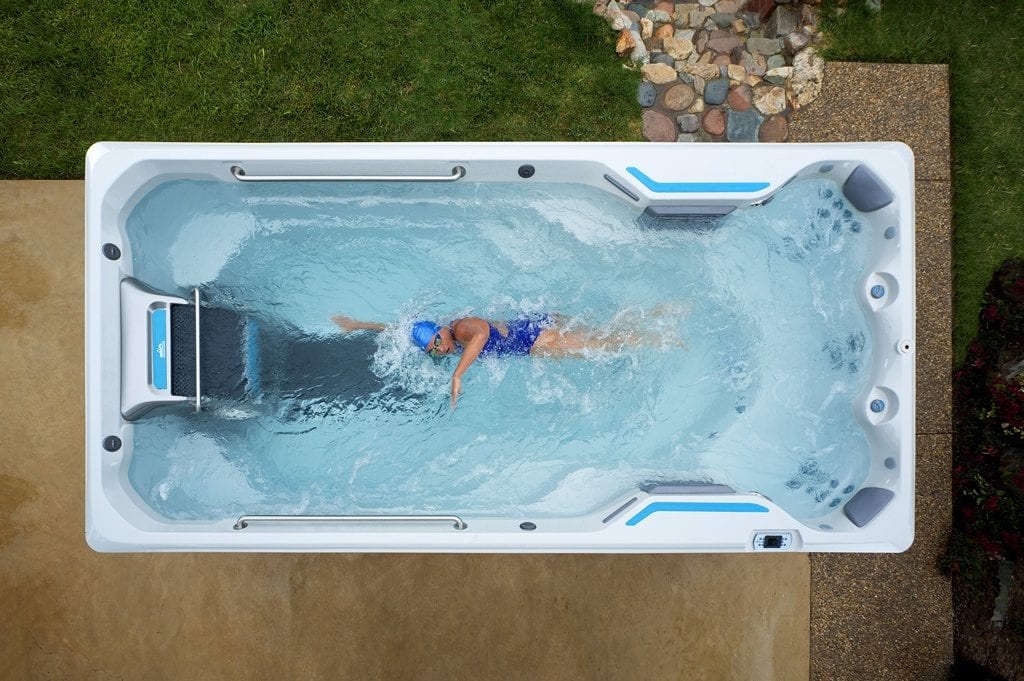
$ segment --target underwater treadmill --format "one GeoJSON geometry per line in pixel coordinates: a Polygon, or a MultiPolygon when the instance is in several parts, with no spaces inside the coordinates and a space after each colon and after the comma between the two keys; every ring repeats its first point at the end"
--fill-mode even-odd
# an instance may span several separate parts
{"type": "Polygon", "coordinates": [[[203,305],[199,289],[193,289],[192,300],[155,292],[133,278],[121,280],[122,381],[121,412],[126,420],[135,420],[158,406],[192,406],[199,412],[206,397],[233,400],[258,400],[268,395],[285,396],[299,400],[320,399],[342,404],[357,402],[383,389],[383,383],[370,368],[375,345],[369,334],[339,334],[332,336],[311,336],[228,309],[203,305]]]}

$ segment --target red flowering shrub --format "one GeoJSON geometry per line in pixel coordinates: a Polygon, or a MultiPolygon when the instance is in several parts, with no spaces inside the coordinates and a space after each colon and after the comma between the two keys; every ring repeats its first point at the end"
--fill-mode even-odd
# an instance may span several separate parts
{"type": "Polygon", "coordinates": [[[954,373],[955,430],[953,480],[954,508],[954,531],[947,563],[953,571],[962,575],[977,571],[986,560],[998,559],[1017,560],[1024,556],[1024,364],[1024,264],[1021,260],[1008,260],[998,269],[986,290],[984,304],[979,316],[979,337],[968,348],[963,364],[954,373]]]}

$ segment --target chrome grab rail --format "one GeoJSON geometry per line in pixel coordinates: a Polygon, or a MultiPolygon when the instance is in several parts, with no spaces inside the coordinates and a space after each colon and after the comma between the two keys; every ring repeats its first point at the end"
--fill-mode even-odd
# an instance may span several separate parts
{"type": "Polygon", "coordinates": [[[194,288],[195,306],[195,339],[196,395],[195,410],[197,414],[201,409],[200,363],[200,294],[198,288],[194,288]]]}
{"type": "Polygon", "coordinates": [[[232,174],[237,180],[245,182],[294,181],[331,181],[354,182],[454,182],[467,175],[464,166],[454,166],[450,175],[385,175],[381,176],[367,175],[248,175],[241,166],[233,165],[230,169],[232,174]]]}
{"type": "Polygon", "coordinates": [[[444,522],[452,522],[455,530],[465,530],[468,526],[459,516],[451,515],[244,515],[239,517],[234,526],[233,530],[243,530],[253,522],[444,522]]]}

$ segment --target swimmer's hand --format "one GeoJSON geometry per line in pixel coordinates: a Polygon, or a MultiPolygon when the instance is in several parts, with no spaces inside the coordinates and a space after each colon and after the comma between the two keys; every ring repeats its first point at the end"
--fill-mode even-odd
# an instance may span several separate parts
{"type": "Polygon", "coordinates": [[[452,379],[451,398],[450,406],[453,411],[456,407],[459,393],[461,392],[461,378],[454,375],[452,379]]]}

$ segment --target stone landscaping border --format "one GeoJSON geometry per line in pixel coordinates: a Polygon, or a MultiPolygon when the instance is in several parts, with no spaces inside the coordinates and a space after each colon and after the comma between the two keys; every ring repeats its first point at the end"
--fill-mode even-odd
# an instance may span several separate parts
{"type": "Polygon", "coordinates": [[[595,0],[593,12],[605,18],[618,35],[616,51],[640,68],[643,78],[637,89],[637,101],[643,109],[643,134],[648,141],[663,142],[681,141],[784,142],[789,138],[789,113],[813,101],[820,92],[825,65],[813,46],[822,37],[817,25],[816,7],[821,0],[700,0],[681,4],[654,0],[636,0],[624,5],[614,0],[595,0]]]}

